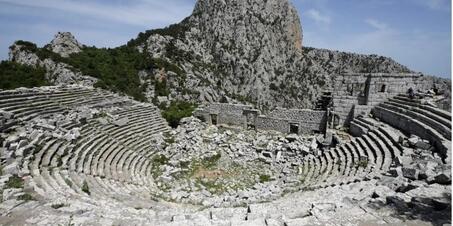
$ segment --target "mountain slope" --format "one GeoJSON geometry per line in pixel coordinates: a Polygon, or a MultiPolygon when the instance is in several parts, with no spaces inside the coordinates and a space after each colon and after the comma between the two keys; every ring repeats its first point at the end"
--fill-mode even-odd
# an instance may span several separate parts
{"type": "Polygon", "coordinates": [[[159,104],[174,100],[185,100],[197,102],[211,101],[246,102],[256,104],[261,110],[278,106],[287,107],[311,107],[320,91],[329,87],[334,74],[345,72],[409,72],[410,70],[389,58],[372,55],[363,55],[303,47],[302,43],[303,37],[298,13],[288,0],[198,0],[192,15],[181,22],[163,29],[150,30],[140,34],[124,46],[114,49],[99,49],[83,46],[66,33],[58,34],[49,46],[33,51],[20,47],[20,42],[11,48],[11,60],[25,64],[42,66],[48,70],[49,78],[53,83],[76,83],[93,84],[151,101],[159,104]],[[128,65],[129,70],[119,74],[115,65],[128,65]],[[122,87],[125,75],[131,83],[131,87],[122,87]],[[68,51],[60,46],[72,46],[68,51]],[[130,91],[142,92],[142,96],[130,91]]]}

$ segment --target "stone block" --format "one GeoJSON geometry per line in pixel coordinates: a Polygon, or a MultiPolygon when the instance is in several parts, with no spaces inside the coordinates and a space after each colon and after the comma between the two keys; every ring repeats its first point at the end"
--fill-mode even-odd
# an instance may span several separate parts
{"type": "Polygon", "coordinates": [[[432,182],[445,185],[450,185],[451,183],[451,175],[446,173],[442,173],[434,177],[434,181],[432,182]]]}
{"type": "Polygon", "coordinates": [[[119,127],[121,127],[127,125],[129,123],[129,119],[127,118],[124,118],[117,120],[113,122],[113,124],[119,127]]]}
{"type": "Polygon", "coordinates": [[[414,180],[417,180],[418,179],[419,171],[417,169],[411,168],[402,168],[402,171],[403,177],[414,180]]]}

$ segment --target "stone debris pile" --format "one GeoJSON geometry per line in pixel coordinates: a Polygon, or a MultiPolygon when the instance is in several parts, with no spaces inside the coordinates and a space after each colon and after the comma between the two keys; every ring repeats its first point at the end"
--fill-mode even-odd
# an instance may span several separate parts
{"type": "Polygon", "coordinates": [[[181,120],[181,126],[167,134],[163,134],[155,143],[159,154],[154,160],[153,173],[158,186],[163,191],[158,194],[168,200],[210,206],[220,206],[224,207],[237,206],[260,201],[268,201],[280,197],[287,187],[292,187],[300,181],[299,176],[300,171],[298,167],[302,162],[303,157],[312,151],[309,146],[315,137],[309,138],[291,135],[286,136],[277,132],[257,131],[236,131],[232,129],[213,126],[209,126],[194,117],[181,120]]]}

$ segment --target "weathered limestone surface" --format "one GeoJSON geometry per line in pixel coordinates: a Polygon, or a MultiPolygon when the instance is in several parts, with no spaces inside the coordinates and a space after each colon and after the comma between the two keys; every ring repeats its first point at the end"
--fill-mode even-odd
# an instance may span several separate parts
{"type": "Polygon", "coordinates": [[[210,123],[232,125],[246,128],[251,126],[260,130],[272,130],[284,133],[290,133],[290,125],[297,125],[297,134],[306,134],[325,131],[327,120],[327,112],[305,109],[286,109],[278,108],[273,110],[266,115],[261,115],[260,111],[253,108],[253,106],[247,105],[214,103],[212,104],[208,104],[198,109],[194,114],[199,117],[203,118],[210,123]]]}

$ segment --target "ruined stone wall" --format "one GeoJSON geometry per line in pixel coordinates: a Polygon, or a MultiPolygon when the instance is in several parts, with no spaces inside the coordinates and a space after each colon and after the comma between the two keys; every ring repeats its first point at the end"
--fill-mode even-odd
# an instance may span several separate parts
{"type": "Polygon", "coordinates": [[[214,103],[199,109],[193,114],[196,116],[205,118],[207,122],[212,123],[212,117],[217,117],[217,124],[223,124],[241,126],[245,128],[249,125],[253,126],[257,129],[264,130],[273,130],[285,133],[289,133],[291,124],[297,125],[298,127],[299,134],[304,134],[316,132],[324,132],[326,127],[327,117],[326,111],[318,111],[306,109],[275,109],[268,115],[260,115],[259,111],[254,109],[248,105],[239,105],[214,103]],[[247,121],[247,113],[259,115],[256,117],[250,117],[252,120],[247,121]]]}
{"type": "Polygon", "coordinates": [[[208,123],[212,123],[212,115],[216,115],[217,119],[217,124],[225,124],[239,126],[246,126],[246,117],[243,113],[245,109],[253,109],[253,107],[249,105],[226,104],[218,103],[213,103],[197,110],[194,114],[197,117],[201,117],[205,119],[208,123]]]}
{"type": "Polygon", "coordinates": [[[271,118],[264,116],[259,116],[256,120],[256,129],[263,130],[271,130],[278,131],[284,133],[288,133],[290,132],[289,127],[289,123],[285,120],[281,119],[271,118]]]}
{"type": "Polygon", "coordinates": [[[362,114],[369,114],[372,108],[387,99],[402,93],[406,93],[411,87],[415,91],[420,90],[420,91],[432,88],[433,84],[433,80],[429,77],[425,77],[420,74],[382,74],[384,73],[362,74],[351,74],[337,75],[335,79],[333,90],[333,110],[336,117],[336,123],[343,126],[348,126],[350,121],[355,117],[362,114]]]}
{"type": "Polygon", "coordinates": [[[287,126],[289,129],[289,123],[298,123],[299,127],[300,133],[311,133],[315,131],[321,132],[325,130],[327,118],[327,111],[319,111],[307,109],[284,109],[278,108],[269,113],[266,117],[272,118],[283,119],[287,121],[287,126]]]}

